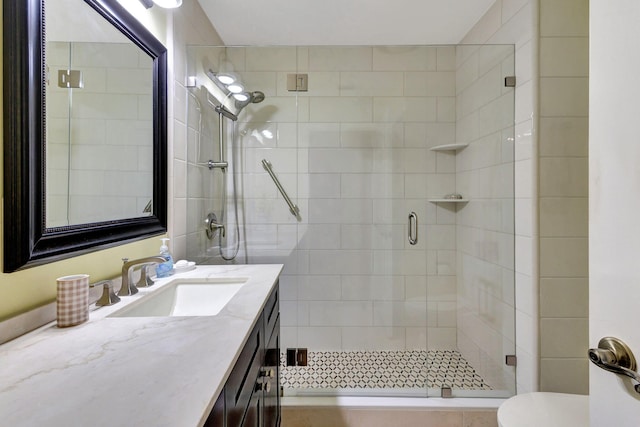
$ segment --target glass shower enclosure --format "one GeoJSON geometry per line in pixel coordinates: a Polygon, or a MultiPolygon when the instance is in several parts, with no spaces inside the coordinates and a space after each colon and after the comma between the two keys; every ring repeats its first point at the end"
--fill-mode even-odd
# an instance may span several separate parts
{"type": "Polygon", "coordinates": [[[515,394],[515,367],[505,365],[506,356],[515,354],[514,243],[514,90],[508,77],[514,76],[514,49],[512,45],[462,46],[436,46],[190,47],[188,58],[188,257],[203,263],[284,263],[280,284],[281,296],[282,381],[285,394],[347,394],[425,396],[509,396],[515,394]],[[258,90],[265,95],[259,102],[244,102],[233,96],[237,93],[251,95],[258,90]],[[300,209],[297,216],[287,204],[283,192],[300,209]],[[227,162],[227,167],[211,167],[211,162],[227,162]],[[224,76],[232,76],[234,83],[223,83],[224,76]],[[273,176],[264,167],[269,162],[273,176]]]}

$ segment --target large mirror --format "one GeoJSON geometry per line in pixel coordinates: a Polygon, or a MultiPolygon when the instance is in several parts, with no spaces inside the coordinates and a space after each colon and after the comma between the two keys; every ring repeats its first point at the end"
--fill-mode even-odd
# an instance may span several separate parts
{"type": "Polygon", "coordinates": [[[4,270],[10,272],[166,232],[167,204],[166,97],[166,48],[115,0],[18,0],[4,3],[4,270]]]}

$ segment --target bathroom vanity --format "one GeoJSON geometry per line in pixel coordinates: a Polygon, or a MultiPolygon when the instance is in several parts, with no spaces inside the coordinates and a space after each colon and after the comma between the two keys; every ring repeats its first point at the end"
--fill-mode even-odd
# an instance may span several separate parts
{"type": "Polygon", "coordinates": [[[277,286],[272,292],[262,313],[243,348],[222,392],[218,398],[210,415],[204,426],[209,427],[277,427],[280,423],[279,362],[279,294],[277,286]]]}
{"type": "Polygon", "coordinates": [[[278,426],[280,416],[279,379],[279,303],[278,280],[283,265],[232,265],[228,266],[199,266],[194,270],[157,281],[155,285],[129,297],[124,297],[120,303],[92,311],[89,322],[75,327],[60,329],[53,323],[0,346],[0,405],[3,425],[20,426],[46,425],[85,426],[121,426],[125,425],[156,426],[278,426]],[[209,315],[190,311],[190,302],[179,313],[154,315],[147,312],[149,301],[161,301],[160,294],[177,291],[176,281],[193,287],[207,283],[212,285],[242,283],[217,314],[209,315]]]}

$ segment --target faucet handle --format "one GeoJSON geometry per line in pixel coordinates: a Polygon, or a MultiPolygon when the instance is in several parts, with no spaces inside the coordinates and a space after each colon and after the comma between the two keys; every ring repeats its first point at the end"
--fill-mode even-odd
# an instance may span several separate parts
{"type": "Polygon", "coordinates": [[[96,306],[107,306],[112,305],[120,301],[120,299],[115,293],[113,289],[113,282],[110,280],[104,280],[91,285],[93,287],[103,285],[103,292],[101,296],[96,303],[96,306]]]}
{"type": "Polygon", "coordinates": [[[148,273],[148,269],[150,264],[146,264],[141,267],[140,272],[140,276],[139,280],[136,284],[136,287],[140,288],[143,287],[149,287],[153,285],[155,283],[151,278],[148,273]]]}

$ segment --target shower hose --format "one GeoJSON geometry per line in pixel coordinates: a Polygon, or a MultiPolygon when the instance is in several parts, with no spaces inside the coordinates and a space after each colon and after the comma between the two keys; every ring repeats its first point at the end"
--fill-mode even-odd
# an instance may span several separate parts
{"type": "Polygon", "coordinates": [[[235,247],[230,255],[225,255],[223,248],[223,238],[226,240],[222,233],[218,233],[219,239],[219,251],[221,258],[227,261],[231,261],[235,259],[239,251],[240,245],[240,240],[238,214],[237,185],[236,176],[236,166],[237,162],[236,157],[236,122],[233,122],[231,138],[232,143],[231,144],[232,155],[231,162],[231,171],[222,169],[223,177],[223,197],[220,218],[220,223],[224,224],[227,211],[228,196],[229,188],[228,186],[229,174],[231,174],[231,180],[233,199],[235,226],[235,247]]]}

